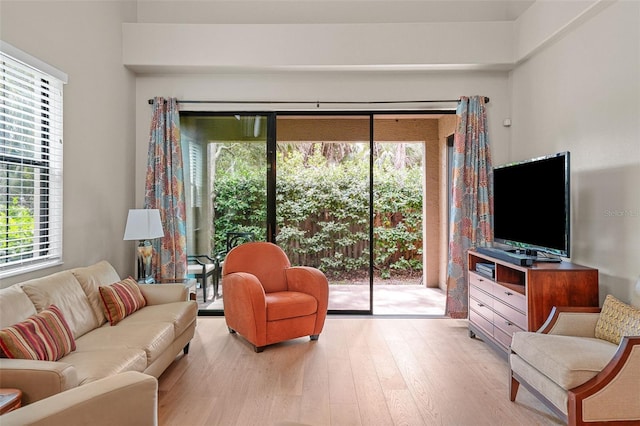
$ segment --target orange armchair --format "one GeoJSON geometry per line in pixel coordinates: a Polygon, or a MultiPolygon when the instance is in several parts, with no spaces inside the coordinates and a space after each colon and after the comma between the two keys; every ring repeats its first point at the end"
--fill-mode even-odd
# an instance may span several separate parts
{"type": "Polygon", "coordinates": [[[263,242],[249,242],[233,248],[226,256],[222,271],[222,279],[224,310],[225,319],[230,333],[238,333],[253,345],[256,352],[262,352],[265,346],[287,340],[310,335],[311,340],[317,340],[323,328],[327,313],[328,297],[328,282],[324,274],[316,268],[303,266],[291,267],[288,257],[282,249],[275,244],[263,242]]]}

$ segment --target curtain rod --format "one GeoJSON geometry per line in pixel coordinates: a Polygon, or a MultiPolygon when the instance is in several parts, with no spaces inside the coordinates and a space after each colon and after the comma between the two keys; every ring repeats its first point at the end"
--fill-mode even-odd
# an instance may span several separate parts
{"type": "MultiPolygon", "coordinates": [[[[318,107],[322,104],[352,105],[365,104],[395,104],[418,103],[450,103],[459,102],[460,98],[453,100],[424,100],[402,101],[263,101],[244,101],[200,100],[178,100],[177,103],[190,104],[308,104],[315,105],[318,107]]],[[[488,97],[484,97],[485,103],[489,103],[490,99],[488,97]]],[[[149,99],[148,102],[151,106],[154,102],[154,99],[149,99]]]]}

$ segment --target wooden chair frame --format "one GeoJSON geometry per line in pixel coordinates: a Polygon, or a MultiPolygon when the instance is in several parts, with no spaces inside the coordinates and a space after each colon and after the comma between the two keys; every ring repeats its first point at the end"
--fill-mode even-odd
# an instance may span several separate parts
{"type": "MultiPolygon", "coordinates": [[[[583,420],[583,409],[586,400],[604,390],[615,381],[620,379],[628,362],[637,362],[637,354],[633,360],[631,352],[640,350],[640,336],[624,336],[614,356],[601,372],[583,384],[568,390],[567,415],[558,410],[547,398],[512,371],[510,371],[511,378],[510,385],[510,400],[515,401],[519,385],[521,384],[525,387],[555,413],[571,426],[598,425],[638,425],[640,420],[622,418],[609,421],[592,422],[583,420]]],[[[549,334],[559,320],[562,313],[599,313],[601,308],[587,307],[554,307],[548,318],[539,331],[540,333],[549,334]]],[[[640,392],[639,385],[635,392],[640,392]]],[[[638,397],[640,402],[640,393],[638,393],[638,397]]]]}

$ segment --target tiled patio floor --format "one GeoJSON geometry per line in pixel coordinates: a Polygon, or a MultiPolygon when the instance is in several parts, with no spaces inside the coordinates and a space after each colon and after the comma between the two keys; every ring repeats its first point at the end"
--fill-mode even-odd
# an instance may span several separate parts
{"type": "MultiPolygon", "coordinates": [[[[426,288],[421,285],[394,285],[374,284],[374,298],[373,314],[378,315],[413,315],[444,316],[446,294],[438,288],[426,288]]],[[[369,310],[369,288],[365,285],[342,285],[330,285],[329,300],[329,310],[369,310]]],[[[201,290],[198,288],[197,300],[201,309],[221,310],[223,305],[223,298],[218,298],[212,303],[210,299],[207,303],[203,303],[201,290]]],[[[212,287],[208,287],[208,297],[213,293],[212,287]]]]}

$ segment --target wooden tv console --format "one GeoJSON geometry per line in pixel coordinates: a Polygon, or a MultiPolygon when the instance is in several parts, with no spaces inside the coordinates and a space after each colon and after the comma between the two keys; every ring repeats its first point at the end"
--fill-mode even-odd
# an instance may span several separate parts
{"type": "Polygon", "coordinates": [[[599,306],[598,270],[568,262],[554,263],[537,262],[530,266],[520,266],[470,250],[468,254],[469,314],[469,334],[472,338],[477,336],[501,350],[508,353],[513,333],[517,331],[536,331],[542,326],[554,306],[599,306]],[[479,262],[494,265],[495,269],[494,277],[476,272],[476,266],[479,262]]]}

